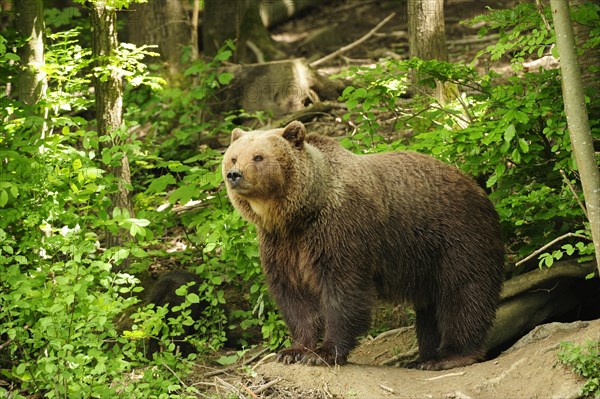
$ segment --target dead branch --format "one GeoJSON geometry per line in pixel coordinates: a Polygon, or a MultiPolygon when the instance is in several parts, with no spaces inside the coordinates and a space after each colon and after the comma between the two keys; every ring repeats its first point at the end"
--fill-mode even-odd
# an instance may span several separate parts
{"type": "Polygon", "coordinates": [[[403,327],[386,331],[378,335],[374,338],[373,337],[373,342],[393,335],[394,336],[396,337],[405,332],[410,331],[414,329],[414,326],[405,326],[407,327],[403,327]]]}
{"type": "Polygon", "coordinates": [[[334,58],[343,53],[351,49],[356,47],[364,42],[370,38],[384,25],[388,22],[396,15],[394,11],[383,20],[370,31],[365,35],[348,45],[343,47],[328,55],[310,63],[309,66],[311,67],[315,67],[334,58]]]}
{"type": "Polygon", "coordinates": [[[406,352],[401,353],[386,360],[381,363],[381,365],[386,366],[391,366],[404,361],[410,361],[415,360],[418,356],[419,352],[417,347],[414,347],[414,348],[406,352]]]}
{"type": "Polygon", "coordinates": [[[203,374],[203,377],[211,377],[226,373],[240,367],[249,365],[269,350],[269,348],[267,347],[262,349],[254,355],[240,364],[235,364],[231,366],[221,369],[216,370],[203,374]]]}
{"type": "Polygon", "coordinates": [[[563,235],[556,238],[535,251],[523,259],[515,263],[515,266],[519,266],[535,257],[546,250],[550,247],[558,242],[567,238],[574,237],[580,238],[584,239],[589,240],[589,238],[583,235],[575,233],[568,233],[563,235]]]}
{"type": "Polygon", "coordinates": [[[442,375],[434,377],[429,378],[424,380],[425,381],[432,381],[441,379],[449,377],[462,376],[466,374],[467,373],[463,371],[461,372],[456,372],[442,375]]]}
{"type": "Polygon", "coordinates": [[[279,377],[267,383],[256,388],[253,392],[257,395],[270,388],[275,385],[281,381],[282,381],[282,378],[279,377]]]}

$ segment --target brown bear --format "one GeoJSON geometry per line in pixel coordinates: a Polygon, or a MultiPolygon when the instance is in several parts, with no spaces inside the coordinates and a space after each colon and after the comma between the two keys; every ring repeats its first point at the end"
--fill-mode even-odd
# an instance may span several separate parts
{"type": "Polygon", "coordinates": [[[356,155],[344,149],[334,139],[307,133],[303,124],[296,121],[281,129],[246,132],[236,128],[232,131],[231,143],[224,156],[223,173],[230,199],[245,218],[256,225],[259,238],[261,260],[270,290],[292,334],[293,346],[279,352],[278,359],[284,363],[327,364],[344,364],[357,339],[369,327],[371,309],[377,294],[389,300],[410,302],[414,305],[420,358],[413,366],[423,369],[438,370],[468,365],[482,359],[486,335],[495,317],[503,278],[504,252],[497,212],[482,189],[472,180],[453,167],[428,156],[412,152],[394,152],[370,155],[356,155]]]}

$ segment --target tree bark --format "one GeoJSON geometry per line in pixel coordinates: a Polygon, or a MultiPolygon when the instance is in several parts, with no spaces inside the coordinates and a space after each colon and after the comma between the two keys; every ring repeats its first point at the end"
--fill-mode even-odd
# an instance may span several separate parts
{"type": "MultiPolygon", "coordinates": [[[[96,115],[98,135],[113,137],[108,141],[102,144],[105,148],[123,144],[114,132],[122,126],[123,102],[123,89],[122,78],[114,68],[105,79],[94,78],[96,115]]],[[[95,1],[91,3],[90,14],[92,29],[92,52],[96,68],[108,68],[110,59],[117,47],[118,43],[117,37],[116,10],[108,6],[102,1],[95,1]]],[[[132,204],[129,195],[129,191],[127,187],[131,186],[131,179],[127,154],[125,150],[119,166],[110,166],[109,171],[116,177],[118,190],[111,198],[112,202],[111,212],[114,207],[129,211],[130,217],[134,216],[132,204]]],[[[107,233],[107,247],[121,245],[126,239],[125,235],[115,235],[107,233]]]]}
{"type": "MultiPolygon", "coordinates": [[[[593,49],[583,47],[590,38],[591,27],[577,22],[573,21],[573,29],[575,36],[575,41],[579,50],[578,59],[581,69],[583,86],[585,90],[593,95],[597,96],[600,88],[600,77],[598,71],[592,69],[600,67],[600,52],[597,48],[593,49]]],[[[593,3],[600,6],[600,0],[569,0],[570,9],[586,4],[593,3]]]]}
{"type": "Polygon", "coordinates": [[[20,49],[18,54],[21,60],[21,66],[18,78],[17,91],[18,98],[26,104],[35,104],[43,95],[47,87],[46,80],[46,75],[43,71],[44,62],[44,54],[45,36],[44,38],[45,25],[43,11],[43,0],[16,0],[17,26],[18,33],[23,36],[29,38],[26,44],[20,49]]]}
{"type": "Polygon", "coordinates": [[[445,28],[443,0],[408,0],[408,20],[409,40],[410,56],[428,60],[448,61],[448,56],[445,38],[445,28]]]}
{"type": "Polygon", "coordinates": [[[585,100],[580,69],[577,59],[575,38],[571,21],[568,0],[550,0],[556,35],[556,43],[560,58],[562,82],[562,88],[565,110],[573,152],[581,178],[587,213],[595,249],[595,253],[599,278],[600,276],[600,174],[596,160],[585,100]]]}
{"type": "MultiPolygon", "coordinates": [[[[411,57],[417,57],[426,60],[431,60],[448,61],[448,56],[445,35],[444,6],[444,0],[408,0],[408,19],[409,49],[411,57]]],[[[443,89],[443,85],[438,82],[434,95],[440,102],[444,102],[443,89]]],[[[417,76],[412,75],[414,85],[421,91],[429,92],[427,89],[416,85],[417,76]]]]}
{"type": "Polygon", "coordinates": [[[167,68],[171,76],[175,76],[179,73],[183,47],[192,44],[192,24],[188,19],[181,0],[159,0],[146,3],[134,4],[131,8],[128,19],[128,30],[129,40],[136,45],[152,44],[158,46],[157,52],[161,54],[161,59],[167,63],[167,68]]]}
{"type": "Polygon", "coordinates": [[[285,55],[276,47],[263,23],[260,13],[258,0],[204,0],[203,32],[203,44],[204,54],[212,58],[227,39],[235,40],[236,50],[233,58],[233,62],[262,62],[281,58],[285,55]]]}

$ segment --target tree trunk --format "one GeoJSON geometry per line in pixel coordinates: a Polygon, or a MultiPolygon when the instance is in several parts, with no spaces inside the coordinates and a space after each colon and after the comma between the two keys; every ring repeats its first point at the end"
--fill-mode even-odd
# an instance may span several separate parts
{"type": "MultiPolygon", "coordinates": [[[[445,38],[444,0],[408,0],[408,17],[409,49],[411,57],[417,57],[426,60],[431,60],[448,61],[448,56],[445,38]]],[[[438,82],[434,95],[440,102],[443,102],[443,85],[438,82]]],[[[413,76],[413,82],[419,91],[429,92],[427,89],[416,85],[417,76],[413,76]]]]}
{"type": "Polygon", "coordinates": [[[283,58],[284,54],[276,48],[260,16],[258,0],[204,0],[203,32],[203,44],[204,54],[209,57],[213,57],[226,40],[230,39],[235,41],[236,51],[233,58],[234,62],[261,62],[283,58]]]}
{"type": "MultiPolygon", "coordinates": [[[[578,55],[578,59],[581,69],[583,86],[586,91],[597,96],[600,88],[600,76],[598,71],[593,71],[593,67],[597,69],[600,65],[600,52],[597,48],[593,49],[583,47],[590,38],[591,27],[577,22],[573,21],[573,28],[575,36],[575,41],[578,49],[582,50],[578,55]]],[[[573,9],[584,4],[593,3],[600,6],[600,0],[569,0],[570,8],[573,9]]]]}
{"type": "Polygon", "coordinates": [[[556,43],[560,58],[562,82],[562,89],[565,107],[565,111],[573,152],[580,175],[586,204],[586,208],[594,244],[598,270],[600,278],[600,174],[595,157],[593,143],[586,106],[579,64],[577,60],[575,39],[569,11],[569,5],[567,0],[550,0],[556,35],[556,43]]]}
{"type": "Polygon", "coordinates": [[[136,45],[152,44],[158,46],[157,52],[161,54],[161,59],[167,63],[167,68],[171,76],[175,76],[179,73],[183,47],[192,45],[192,24],[188,19],[181,0],[161,0],[159,1],[149,1],[148,3],[134,4],[128,18],[128,30],[129,40],[136,45]]]}
{"type": "Polygon", "coordinates": [[[17,25],[17,29],[20,35],[29,38],[26,44],[19,49],[19,55],[21,59],[21,66],[18,81],[17,93],[20,100],[27,104],[35,104],[44,94],[46,87],[46,75],[43,71],[44,62],[44,35],[45,27],[43,11],[43,0],[20,0],[16,1],[17,25]]]}
{"type": "MultiPolygon", "coordinates": [[[[110,74],[104,79],[94,78],[96,114],[98,135],[113,137],[108,141],[103,143],[104,149],[118,145],[122,143],[115,131],[122,126],[123,100],[123,90],[122,77],[112,68],[110,74]]],[[[110,63],[110,59],[118,45],[117,37],[116,10],[107,6],[102,0],[91,3],[90,12],[92,31],[92,51],[96,68],[107,68],[110,63]]],[[[128,211],[130,216],[133,217],[133,207],[129,195],[128,186],[131,186],[131,178],[127,154],[124,150],[123,156],[120,161],[120,165],[109,167],[109,171],[116,177],[118,189],[112,197],[112,209],[117,208],[128,211]]],[[[121,245],[126,239],[125,235],[115,235],[107,233],[107,247],[121,245]]]]}

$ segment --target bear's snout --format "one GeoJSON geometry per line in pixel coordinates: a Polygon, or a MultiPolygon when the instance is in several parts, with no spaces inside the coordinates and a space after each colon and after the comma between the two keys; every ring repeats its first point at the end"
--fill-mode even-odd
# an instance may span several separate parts
{"type": "Polygon", "coordinates": [[[233,188],[237,187],[241,181],[243,177],[242,173],[237,169],[233,169],[228,172],[227,171],[226,177],[228,181],[233,188]]]}

